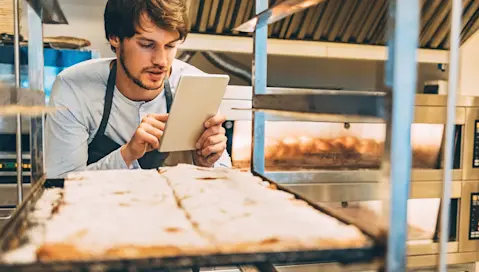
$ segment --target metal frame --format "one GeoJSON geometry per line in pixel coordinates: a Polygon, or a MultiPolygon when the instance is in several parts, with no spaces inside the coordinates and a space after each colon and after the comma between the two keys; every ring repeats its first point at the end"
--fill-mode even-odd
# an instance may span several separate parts
{"type": "MultiPolygon", "coordinates": [[[[387,70],[387,85],[392,89],[387,95],[392,101],[386,99],[384,116],[387,122],[386,150],[391,149],[386,154],[383,166],[383,181],[389,188],[388,200],[389,230],[385,267],[385,271],[404,271],[406,267],[407,202],[410,188],[411,156],[410,129],[414,114],[414,104],[416,81],[416,72],[419,25],[419,0],[390,0],[390,30],[392,35],[388,45],[389,55],[387,70]]],[[[259,16],[254,28],[253,67],[253,124],[252,171],[264,174],[264,129],[265,115],[255,105],[260,105],[259,95],[266,96],[267,74],[267,32],[269,16],[259,16]]],[[[453,0],[452,23],[449,92],[447,107],[446,162],[444,169],[443,206],[441,221],[442,230],[447,230],[448,223],[449,199],[451,192],[451,180],[452,128],[454,124],[456,87],[458,82],[458,65],[461,1],[453,0]]],[[[38,82],[33,79],[30,88],[42,90],[43,65],[42,26],[41,10],[35,9],[44,5],[39,4],[29,8],[28,16],[30,32],[29,47],[29,57],[32,62],[29,71],[30,78],[39,78],[38,82]]],[[[43,117],[33,119],[31,125],[32,177],[37,178],[43,175],[43,117]]],[[[14,29],[16,98],[20,86],[19,59],[19,0],[14,0],[14,29]]],[[[19,139],[21,132],[21,119],[18,113],[17,118],[17,161],[19,165],[17,169],[18,201],[21,202],[23,194],[21,160],[22,162],[22,149],[19,139]]],[[[440,243],[440,271],[445,271],[447,245],[443,234],[440,243]]],[[[256,14],[267,14],[268,0],[256,0],[256,14]]],[[[282,110],[281,105],[277,105],[269,110],[282,110]]],[[[311,108],[307,107],[302,112],[309,112],[311,108]]],[[[31,1],[31,3],[40,3],[43,1],[31,1]]],[[[319,113],[317,108],[315,113],[319,113]]]]}
{"type": "MultiPolygon", "coordinates": [[[[405,271],[407,251],[406,241],[407,233],[407,201],[409,197],[411,173],[411,151],[410,132],[414,117],[415,95],[417,76],[417,50],[419,42],[419,17],[420,4],[418,0],[389,0],[389,23],[388,27],[390,35],[388,44],[389,54],[386,70],[386,85],[391,89],[386,95],[384,116],[377,114],[386,120],[386,131],[385,154],[383,163],[381,180],[383,187],[386,207],[385,213],[389,219],[387,249],[384,271],[405,271]]],[[[264,116],[261,110],[275,111],[274,113],[288,112],[292,111],[313,114],[321,112],[321,108],[312,103],[296,103],[294,108],[289,104],[285,103],[290,97],[278,95],[273,96],[265,94],[267,51],[267,36],[263,35],[267,28],[267,22],[272,13],[264,12],[264,8],[267,4],[267,0],[256,0],[256,18],[253,36],[254,42],[253,67],[253,121],[252,170],[260,173],[264,173],[264,116]],[[276,104],[268,103],[268,99],[273,102],[276,98],[276,104]]],[[[455,98],[457,83],[459,44],[458,45],[461,8],[462,3],[458,0],[454,0],[453,9],[451,48],[449,94],[447,105],[446,140],[441,225],[442,233],[440,241],[439,270],[445,271],[447,247],[447,229],[449,222],[449,208],[451,191],[453,144],[453,133],[455,122],[455,98]]],[[[299,93],[294,99],[302,99],[299,93]]]]}
{"type": "MultiPolygon", "coordinates": [[[[43,14],[43,7],[38,2],[28,5],[28,24],[29,28],[28,51],[28,57],[29,61],[28,65],[29,85],[30,89],[44,91],[44,67],[43,44],[43,26],[42,19],[39,14],[43,14]]],[[[44,115],[31,117],[30,126],[30,146],[31,168],[31,182],[34,183],[40,179],[44,174],[44,156],[43,152],[44,142],[44,115]]]]}
{"type": "Polygon", "coordinates": [[[44,156],[43,151],[44,141],[43,137],[44,119],[44,115],[47,110],[44,106],[45,102],[44,87],[44,76],[43,72],[44,68],[43,45],[43,23],[67,23],[59,6],[57,0],[39,1],[28,0],[28,19],[29,31],[28,48],[30,89],[20,89],[20,65],[19,22],[20,18],[19,13],[20,0],[13,0],[14,16],[14,58],[15,84],[14,88],[0,90],[4,99],[0,99],[0,103],[9,106],[14,106],[19,105],[27,108],[31,106],[36,107],[26,110],[20,109],[16,110],[16,145],[17,177],[17,206],[23,201],[23,179],[25,175],[22,172],[22,147],[21,143],[22,129],[22,115],[26,113],[30,116],[30,155],[32,168],[31,169],[31,184],[39,180],[44,176],[44,156]]]}

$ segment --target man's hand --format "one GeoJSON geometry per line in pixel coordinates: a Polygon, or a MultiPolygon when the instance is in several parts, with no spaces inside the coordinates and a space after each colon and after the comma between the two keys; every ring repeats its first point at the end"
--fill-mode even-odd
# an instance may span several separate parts
{"type": "Polygon", "coordinates": [[[125,162],[128,167],[132,164],[132,162],[144,156],[145,153],[151,151],[160,147],[159,140],[162,137],[166,122],[168,118],[168,114],[148,114],[142,121],[129,142],[121,147],[121,154],[125,162]]]}
{"type": "Polygon", "coordinates": [[[227,138],[225,135],[225,129],[221,126],[225,120],[225,116],[217,115],[205,122],[205,127],[206,129],[198,141],[196,145],[196,151],[194,154],[194,160],[196,165],[206,167],[212,167],[216,161],[220,158],[226,148],[227,138]]]}

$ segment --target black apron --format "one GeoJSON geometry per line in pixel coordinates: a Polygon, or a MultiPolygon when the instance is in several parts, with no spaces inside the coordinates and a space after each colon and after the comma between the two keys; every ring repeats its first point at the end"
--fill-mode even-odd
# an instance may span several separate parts
{"type": "MultiPolygon", "coordinates": [[[[99,128],[93,140],[88,146],[88,158],[87,165],[94,163],[121,147],[122,146],[105,135],[105,131],[109,118],[111,110],[116,80],[116,67],[117,69],[116,60],[110,72],[107,84],[104,106],[101,123],[99,128]]],[[[168,153],[161,153],[156,150],[148,152],[141,158],[138,161],[142,169],[154,169],[163,166],[164,161],[168,157],[168,153]]],[[[164,88],[166,100],[167,112],[169,114],[172,102],[172,93],[168,79],[166,78],[164,82],[164,88]]]]}

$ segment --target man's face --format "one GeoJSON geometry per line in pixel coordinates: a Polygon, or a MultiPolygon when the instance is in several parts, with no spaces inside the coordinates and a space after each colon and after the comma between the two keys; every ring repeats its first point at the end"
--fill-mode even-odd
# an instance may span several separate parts
{"type": "Polygon", "coordinates": [[[149,90],[156,90],[162,88],[165,79],[170,69],[177,52],[177,44],[179,40],[179,33],[159,28],[153,23],[146,16],[142,16],[140,23],[141,27],[137,29],[137,34],[130,38],[126,38],[121,42],[117,39],[111,40],[112,44],[116,49],[116,53],[122,67],[126,74],[135,84],[144,89],[149,90]]]}

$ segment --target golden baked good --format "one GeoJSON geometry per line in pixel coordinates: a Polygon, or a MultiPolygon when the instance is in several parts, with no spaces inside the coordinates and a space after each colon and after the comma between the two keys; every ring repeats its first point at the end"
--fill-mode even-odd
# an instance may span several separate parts
{"type": "Polygon", "coordinates": [[[25,249],[24,255],[33,256],[41,262],[55,261],[158,257],[220,253],[231,253],[341,248],[367,245],[367,239],[356,227],[346,225],[333,218],[318,211],[289,193],[280,190],[248,172],[219,168],[204,168],[188,165],[179,165],[159,170],[114,170],[73,173],[66,178],[64,188],[54,194],[47,193],[37,204],[41,204],[33,215],[33,220],[42,226],[41,231],[35,230],[30,235],[34,244],[25,249]]]}
{"type": "Polygon", "coordinates": [[[223,252],[229,253],[234,252],[277,251],[288,250],[330,248],[364,245],[366,241],[364,237],[357,228],[345,225],[333,218],[319,212],[311,207],[307,203],[296,199],[294,195],[265,186],[262,180],[248,173],[231,171],[205,170],[198,171],[196,167],[183,165],[167,170],[164,175],[178,198],[180,206],[185,210],[191,220],[202,234],[206,235],[223,252]]]}

